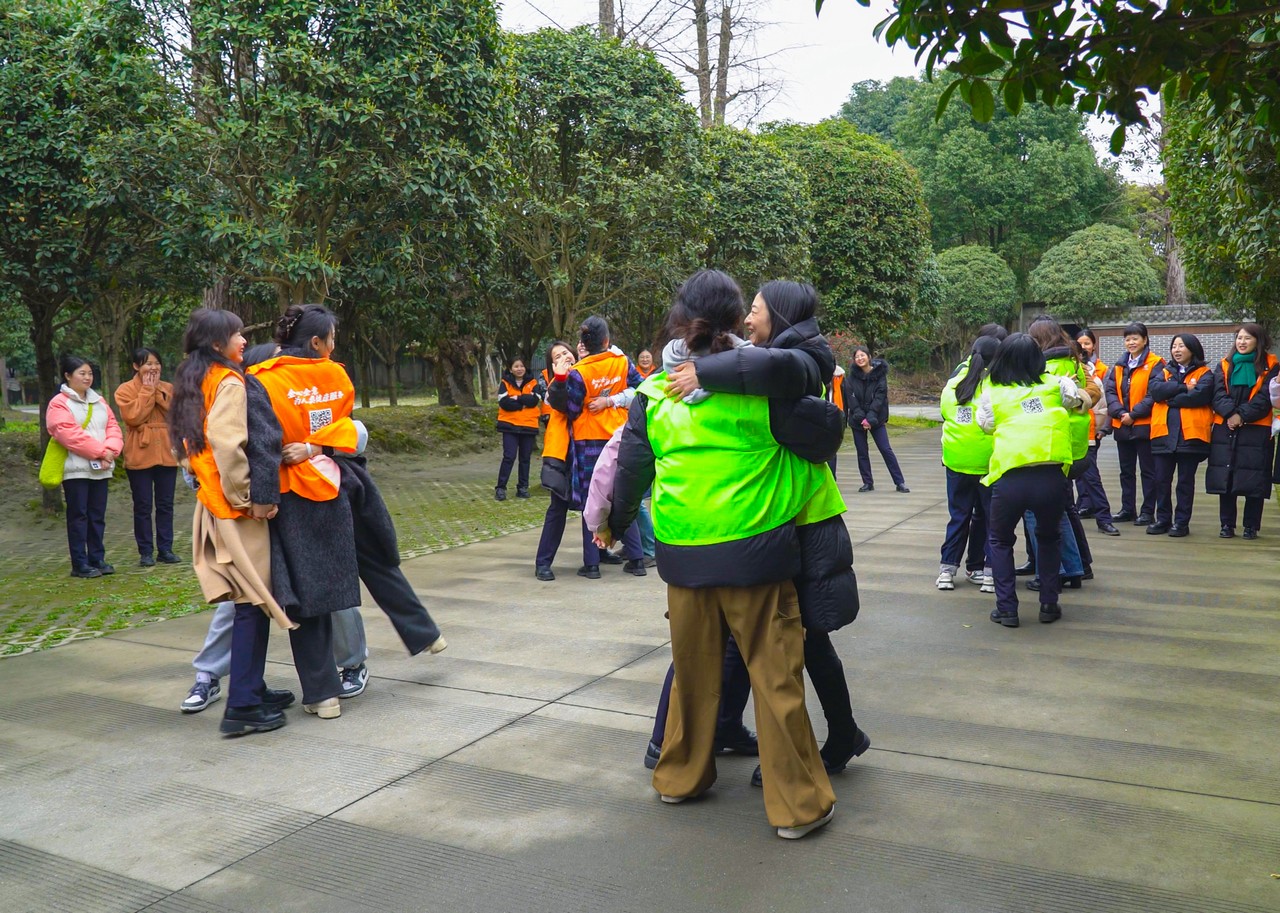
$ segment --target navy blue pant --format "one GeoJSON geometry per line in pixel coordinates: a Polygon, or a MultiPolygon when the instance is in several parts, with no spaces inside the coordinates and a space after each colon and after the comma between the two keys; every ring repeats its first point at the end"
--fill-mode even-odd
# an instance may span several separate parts
{"type": "MultiPolygon", "coordinates": [[[[1260,529],[1264,503],[1264,497],[1245,497],[1244,518],[1244,527],[1256,530],[1260,529]]],[[[1237,496],[1231,495],[1220,495],[1220,522],[1222,526],[1235,528],[1237,519],[1237,496]]]]}
{"type": "Polygon", "coordinates": [[[269,619],[261,607],[251,604],[238,603],[235,607],[235,615],[233,623],[228,698],[228,708],[247,708],[260,705],[265,687],[264,677],[269,631],[269,619]]]}
{"type": "Polygon", "coordinates": [[[856,450],[859,470],[863,484],[868,485],[873,484],[872,471],[867,440],[869,434],[885,462],[892,480],[896,486],[905,484],[899,464],[891,447],[887,430],[883,425],[872,426],[868,431],[859,424],[851,425],[856,450]]]}
{"type": "Polygon", "coordinates": [[[176,467],[157,466],[145,469],[126,470],[132,494],[133,506],[134,534],[140,556],[149,557],[156,551],[163,553],[173,553],[173,528],[174,494],[177,471],[176,467]],[[152,520],[153,506],[155,515],[154,538],[152,520]]]}
{"type": "Polygon", "coordinates": [[[1180,527],[1188,526],[1192,514],[1198,465],[1207,457],[1199,454],[1177,453],[1173,454],[1155,453],[1153,457],[1156,483],[1156,521],[1162,523],[1173,523],[1180,527]],[[1177,505],[1175,510],[1173,503],[1174,482],[1175,470],[1177,479],[1176,485],[1177,505]]]}
{"type": "Polygon", "coordinates": [[[1141,507],[1136,514],[1150,516],[1155,506],[1155,477],[1153,456],[1149,440],[1133,440],[1125,441],[1117,440],[1116,444],[1120,467],[1121,497],[1121,511],[1135,512],[1137,474],[1141,477],[1142,498],[1141,507]]]}
{"type": "Polygon", "coordinates": [[[965,569],[981,571],[985,565],[985,545],[987,524],[981,489],[980,476],[961,473],[946,468],[947,499],[950,517],[941,551],[941,565],[958,568],[968,546],[968,559],[965,569]],[[974,548],[975,541],[982,544],[974,548]]]}
{"type": "MultiPolygon", "coordinates": [[[[643,558],[643,553],[641,542],[639,524],[633,522],[622,537],[624,557],[631,560],[643,558]]],[[[598,565],[600,561],[600,549],[594,544],[592,532],[583,519],[581,523],[583,546],[583,563],[587,566],[598,565]]]]}
{"type": "Polygon", "coordinates": [[[552,493],[550,497],[548,507],[545,514],[543,527],[535,561],[537,567],[551,567],[563,537],[570,502],[552,493]]]}
{"type": "MultiPolygon", "coordinates": [[[[717,722],[717,733],[736,734],[738,726],[742,726],[742,719],[751,690],[749,675],[739,649],[731,634],[727,639],[723,663],[721,701],[717,722]]],[[[663,745],[672,684],[674,679],[674,666],[672,663],[667,673],[660,696],[651,740],[659,747],[663,745]]]]}
{"type": "Polygon", "coordinates": [[[1016,468],[1005,473],[992,488],[988,528],[997,607],[1002,612],[1016,612],[1018,607],[1014,558],[1017,527],[1025,511],[1031,511],[1036,517],[1037,564],[1041,581],[1040,602],[1055,605],[1058,601],[1061,553],[1060,525],[1065,505],[1065,489],[1061,467],[1054,464],[1016,468]]]}
{"type": "Polygon", "coordinates": [[[496,487],[505,490],[514,464],[519,460],[518,479],[518,492],[527,492],[529,488],[530,462],[536,434],[521,434],[505,431],[502,432],[503,456],[500,467],[496,487]]]}
{"type": "Polygon", "coordinates": [[[1112,523],[1113,518],[1110,509],[1109,500],[1104,487],[1097,464],[1098,455],[1101,444],[1089,447],[1086,458],[1087,464],[1083,473],[1076,481],[1076,490],[1078,498],[1078,508],[1092,510],[1096,524],[1100,527],[1112,523]]]}
{"type": "Polygon", "coordinates": [[[66,517],[68,544],[73,569],[101,565],[105,560],[104,535],[105,529],[105,516],[108,494],[108,480],[67,479],[62,484],[66,505],[66,517]]]}

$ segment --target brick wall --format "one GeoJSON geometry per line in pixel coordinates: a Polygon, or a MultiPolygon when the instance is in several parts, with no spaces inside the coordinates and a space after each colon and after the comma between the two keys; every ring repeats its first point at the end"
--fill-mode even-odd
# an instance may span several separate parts
{"type": "MultiPolygon", "coordinates": [[[[1169,347],[1174,336],[1186,332],[1197,336],[1204,348],[1207,361],[1211,364],[1217,363],[1229,352],[1233,350],[1235,335],[1238,326],[1234,324],[1211,324],[1198,326],[1178,327],[1161,327],[1148,325],[1151,352],[1168,359],[1169,347]]],[[[1123,327],[1095,327],[1094,332],[1098,335],[1101,360],[1112,366],[1120,357],[1125,356],[1123,345],[1123,327]]]]}

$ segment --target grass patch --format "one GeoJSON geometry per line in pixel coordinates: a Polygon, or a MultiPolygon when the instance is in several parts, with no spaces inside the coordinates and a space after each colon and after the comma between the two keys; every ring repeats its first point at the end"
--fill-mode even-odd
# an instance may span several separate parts
{"type": "Polygon", "coordinates": [[[917,430],[925,430],[939,428],[942,423],[923,417],[917,417],[895,416],[891,415],[888,422],[887,427],[891,434],[917,430]]]}
{"type": "Polygon", "coordinates": [[[495,447],[501,441],[494,427],[496,409],[488,405],[468,407],[430,405],[386,407],[359,411],[358,418],[365,423],[369,431],[369,449],[376,453],[430,453],[445,457],[478,452],[495,447]]]}

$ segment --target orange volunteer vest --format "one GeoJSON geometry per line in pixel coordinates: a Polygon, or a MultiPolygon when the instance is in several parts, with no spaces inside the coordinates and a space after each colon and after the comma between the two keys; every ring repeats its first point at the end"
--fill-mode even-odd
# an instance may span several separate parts
{"type": "Polygon", "coordinates": [[[846,372],[841,367],[837,366],[834,373],[832,383],[830,400],[843,412],[844,411],[843,380],[846,372]]]}
{"type": "MultiPolygon", "coordinates": [[[[283,430],[283,443],[307,443],[354,454],[358,443],[358,433],[350,417],[354,407],[354,388],[344,368],[330,359],[316,359],[291,356],[277,356],[249,368],[248,372],[262,383],[270,396],[273,408],[283,430]]],[[[337,485],[308,460],[291,466],[280,466],[280,492],[291,492],[313,501],[330,501],[338,495],[337,485]]]]}
{"type": "MultiPolygon", "coordinates": [[[[497,420],[514,426],[537,429],[542,403],[537,406],[526,407],[514,412],[498,409],[497,420]]],[[[527,377],[520,388],[513,387],[504,377],[500,382],[502,395],[511,396],[517,396],[535,391],[538,382],[536,377],[527,377]]]]}
{"type": "Polygon", "coordinates": [[[641,377],[642,379],[646,379],[658,371],[658,365],[655,363],[650,365],[648,370],[645,369],[637,363],[634,367],[641,377]]]}
{"type": "MultiPolygon", "coordinates": [[[[544,368],[541,373],[541,377],[544,390],[548,390],[552,382],[553,378],[549,368],[544,368]]],[[[540,415],[545,416],[550,415],[553,411],[547,400],[545,394],[539,408],[540,415]]]]}
{"type": "MultiPolygon", "coordinates": [[[[1180,412],[1182,436],[1187,440],[1197,440],[1208,443],[1210,439],[1210,431],[1212,423],[1212,410],[1209,404],[1201,407],[1181,408],[1180,412]]],[[[1165,402],[1156,402],[1153,407],[1151,422],[1151,436],[1153,440],[1169,435],[1168,419],[1169,405],[1165,402]]],[[[1201,366],[1188,374],[1184,381],[1188,390],[1194,388],[1198,380],[1210,369],[1206,366],[1201,366]]]]}
{"type": "MultiPolygon", "coordinates": [[[[1221,362],[1221,366],[1225,385],[1230,389],[1231,358],[1224,358],[1221,362]]],[[[1268,411],[1263,417],[1250,423],[1270,428],[1272,420],[1272,411],[1268,411]]],[[[1251,389],[1249,397],[1250,399],[1257,394],[1266,380],[1265,374],[1259,376],[1257,380],[1251,389]]],[[[1267,373],[1274,369],[1277,363],[1276,357],[1268,353],[1267,358],[1267,373]]],[[[1214,412],[1212,418],[1214,424],[1221,424],[1225,423],[1225,418],[1214,412]]]]}
{"type": "Polygon", "coordinates": [[[629,364],[627,357],[607,350],[577,362],[574,368],[582,377],[586,389],[583,410],[573,424],[573,439],[578,440],[608,440],[617,428],[625,424],[628,409],[620,407],[611,406],[597,413],[591,413],[585,405],[597,397],[614,395],[626,390],[629,364]]]}
{"type": "Polygon", "coordinates": [[[215,399],[218,388],[228,376],[243,386],[243,379],[237,373],[222,365],[216,363],[208,371],[202,383],[202,390],[206,418],[204,424],[207,445],[199,454],[187,456],[190,470],[199,482],[197,497],[213,516],[220,519],[249,518],[251,514],[231,506],[224,494],[219,471],[212,450],[207,441],[208,426],[207,417],[215,399]]]}
{"type": "MultiPolygon", "coordinates": [[[[1149,352],[1145,362],[1134,370],[1131,376],[1128,401],[1124,397],[1123,378],[1127,363],[1127,359],[1117,363],[1114,367],[1115,383],[1118,395],[1126,407],[1126,411],[1132,408],[1133,404],[1141,401],[1146,396],[1150,372],[1153,366],[1160,361],[1159,357],[1149,352]]],[[[1132,421],[1134,426],[1151,425],[1151,416],[1143,418],[1136,418],[1132,421]]],[[[1111,423],[1113,428],[1121,428],[1120,419],[1113,417],[1111,423]]]]}

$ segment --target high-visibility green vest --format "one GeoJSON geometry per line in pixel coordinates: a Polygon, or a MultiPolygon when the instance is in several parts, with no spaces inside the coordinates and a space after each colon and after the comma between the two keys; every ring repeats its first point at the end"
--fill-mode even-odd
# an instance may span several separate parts
{"type": "MultiPolygon", "coordinates": [[[[1091,424],[1089,411],[1068,410],[1071,429],[1072,456],[1073,460],[1081,460],[1087,456],[1089,446],[1091,424]]],[[[1046,360],[1046,374],[1071,378],[1082,392],[1086,389],[1087,378],[1086,371],[1082,363],[1068,356],[1046,360]]]]}
{"type": "Polygon", "coordinates": [[[992,486],[1009,470],[1029,465],[1060,463],[1065,475],[1073,461],[1070,420],[1062,403],[1060,389],[1056,380],[1044,375],[1035,385],[1003,385],[986,382],[983,395],[990,401],[994,417],[993,450],[988,473],[982,480],[983,485],[992,486]]]}
{"type": "Polygon", "coordinates": [[[976,421],[977,403],[983,388],[981,383],[971,402],[962,405],[957,403],[956,388],[964,376],[965,371],[954,376],[947,382],[941,395],[940,408],[944,421],[942,435],[942,460],[945,466],[955,472],[971,475],[984,475],[988,470],[993,447],[992,437],[984,432],[976,421]]]}
{"type": "Polygon", "coordinates": [[[679,546],[710,545],[753,537],[794,520],[800,525],[817,522],[843,512],[845,507],[827,464],[812,464],[780,446],[771,435],[768,398],[718,393],[692,406],[665,396],[665,372],[650,376],[638,389],[647,397],[647,432],[656,461],[651,508],[655,536],[665,544],[679,546]]]}

